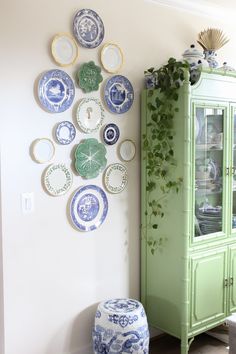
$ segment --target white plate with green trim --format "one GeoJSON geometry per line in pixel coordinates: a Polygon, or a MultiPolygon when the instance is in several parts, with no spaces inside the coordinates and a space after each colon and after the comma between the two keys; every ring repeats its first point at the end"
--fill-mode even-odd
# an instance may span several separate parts
{"type": "Polygon", "coordinates": [[[107,190],[111,193],[116,194],[122,192],[126,186],[128,181],[128,176],[126,167],[121,164],[117,163],[109,165],[105,172],[104,177],[104,183],[107,190]]]}
{"type": "Polygon", "coordinates": [[[96,131],[102,126],[104,119],[104,109],[101,103],[98,99],[92,98],[84,98],[79,104],[77,110],[76,116],[77,118],[77,122],[81,130],[86,133],[91,133],[96,131]]]}
{"type": "Polygon", "coordinates": [[[67,168],[65,164],[51,164],[47,169],[45,173],[43,181],[44,181],[44,185],[48,193],[54,196],[59,196],[65,194],[70,188],[72,186],[73,178],[71,171],[67,168]]]}

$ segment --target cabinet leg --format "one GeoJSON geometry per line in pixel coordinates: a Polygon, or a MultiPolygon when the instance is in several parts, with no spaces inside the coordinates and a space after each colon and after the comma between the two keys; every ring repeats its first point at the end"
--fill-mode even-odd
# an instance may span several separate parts
{"type": "Polygon", "coordinates": [[[181,354],[188,354],[188,353],[190,346],[194,339],[194,337],[188,340],[182,339],[181,342],[181,354]]]}

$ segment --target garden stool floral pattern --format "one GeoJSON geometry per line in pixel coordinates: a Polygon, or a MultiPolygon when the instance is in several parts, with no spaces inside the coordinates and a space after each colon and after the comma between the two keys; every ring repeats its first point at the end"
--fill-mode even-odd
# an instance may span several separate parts
{"type": "Polygon", "coordinates": [[[149,332],[146,315],[142,304],[136,300],[130,299],[112,299],[100,303],[98,306],[95,317],[95,322],[92,335],[93,337],[93,348],[95,354],[122,354],[126,353],[139,354],[149,354],[149,332]]]}

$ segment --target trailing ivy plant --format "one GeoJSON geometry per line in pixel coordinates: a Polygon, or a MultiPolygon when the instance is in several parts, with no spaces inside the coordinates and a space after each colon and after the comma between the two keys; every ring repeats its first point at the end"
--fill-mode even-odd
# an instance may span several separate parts
{"type": "Polygon", "coordinates": [[[146,187],[147,197],[147,208],[145,212],[146,218],[146,224],[142,226],[142,231],[145,238],[147,229],[157,231],[154,236],[146,238],[147,243],[153,255],[157,249],[162,247],[166,239],[163,235],[158,234],[158,230],[160,221],[165,218],[165,201],[168,195],[172,192],[178,193],[180,187],[183,181],[182,177],[173,179],[173,171],[176,165],[173,143],[174,133],[175,135],[173,122],[175,114],[178,110],[175,104],[179,96],[179,89],[185,78],[184,71],[189,68],[188,62],[177,61],[173,58],[170,58],[167,64],[158,69],[152,68],[148,69],[144,73],[154,79],[154,87],[160,90],[161,95],[153,99],[154,92],[153,88],[148,90],[148,96],[149,100],[147,104],[147,108],[151,114],[151,119],[147,126],[148,133],[142,135],[142,147],[145,152],[147,175],[147,183],[146,187]],[[153,190],[158,190],[159,199],[154,199],[152,196],[153,190]]]}

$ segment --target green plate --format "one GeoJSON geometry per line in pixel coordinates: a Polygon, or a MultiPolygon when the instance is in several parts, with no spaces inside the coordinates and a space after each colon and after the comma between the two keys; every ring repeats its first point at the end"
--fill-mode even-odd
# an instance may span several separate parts
{"type": "Polygon", "coordinates": [[[103,171],[106,166],[107,162],[106,156],[106,149],[103,144],[98,142],[98,139],[90,138],[85,140],[77,146],[75,153],[75,168],[81,177],[88,179],[94,178],[98,176],[101,171],[103,171]]]}
{"type": "Polygon", "coordinates": [[[101,69],[100,67],[95,65],[94,61],[90,61],[90,62],[82,64],[80,68],[77,73],[78,84],[83,91],[87,93],[93,91],[97,91],[99,88],[99,84],[102,82],[103,78],[101,74],[101,69]]]}

